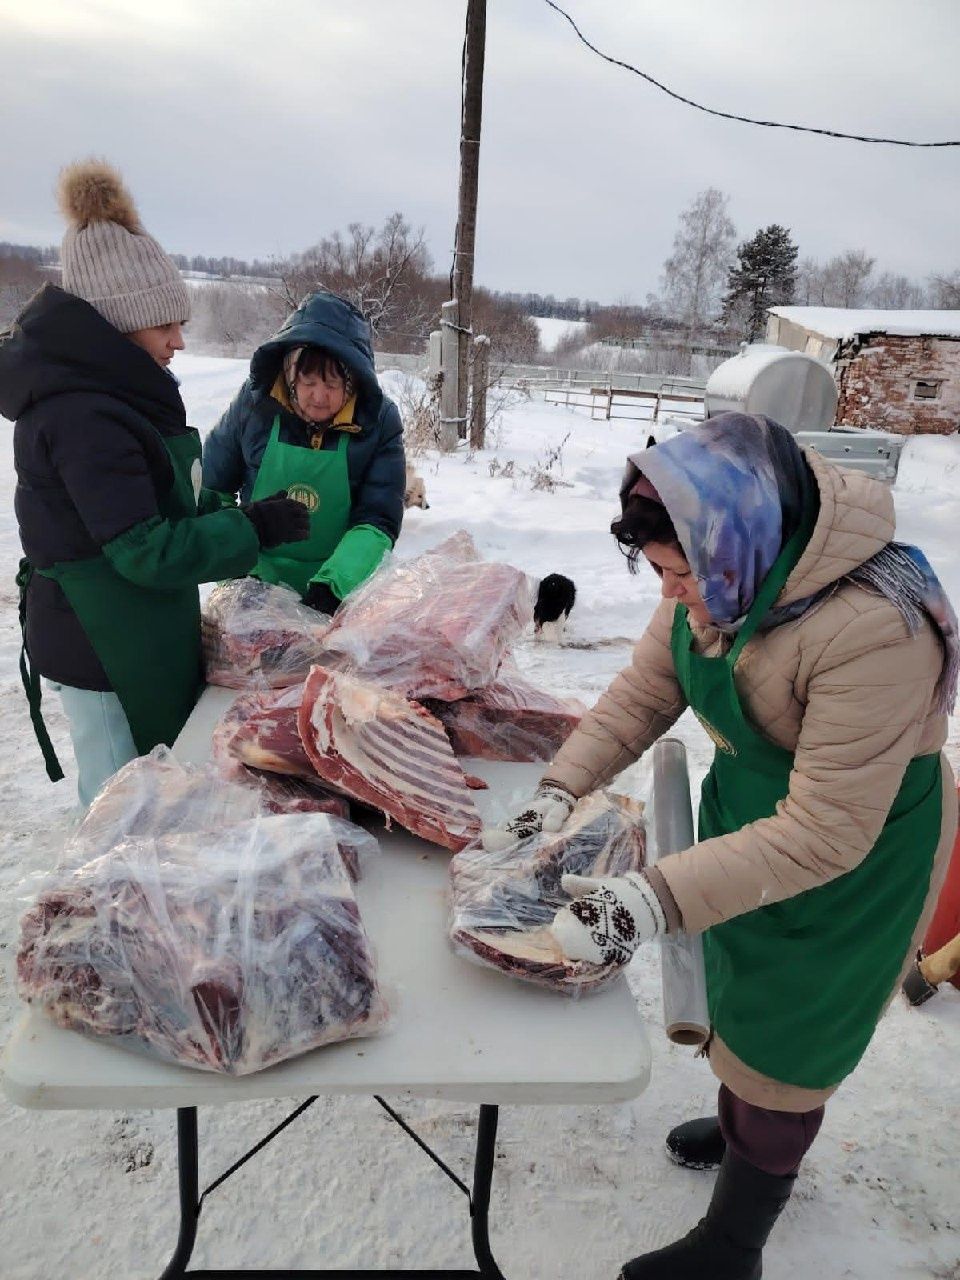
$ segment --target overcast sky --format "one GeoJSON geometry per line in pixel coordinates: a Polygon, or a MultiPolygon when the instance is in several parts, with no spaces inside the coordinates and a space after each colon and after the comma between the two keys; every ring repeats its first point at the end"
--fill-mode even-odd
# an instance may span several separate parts
{"type": "MultiPolygon", "coordinates": [[[[148,229],[170,251],[260,258],[298,250],[354,220],[378,223],[395,208],[424,228],[437,270],[448,271],[456,212],[463,0],[159,0],[0,0],[0,240],[58,243],[63,230],[52,192],[60,165],[93,152],[122,169],[148,229]]],[[[707,185],[726,191],[739,238],[775,221],[790,227],[802,255],[824,258],[848,248],[865,248],[883,269],[918,277],[959,267],[960,148],[918,150],[827,140],[714,119],[672,100],[645,82],[596,58],[543,0],[489,0],[477,247],[477,281],[495,288],[640,302],[656,288],[681,209],[707,185]]],[[[805,0],[801,5],[744,0],[563,0],[585,35],[602,50],[642,68],[678,92],[725,111],[856,132],[926,140],[960,138],[960,8],[955,0],[805,0]]]]}

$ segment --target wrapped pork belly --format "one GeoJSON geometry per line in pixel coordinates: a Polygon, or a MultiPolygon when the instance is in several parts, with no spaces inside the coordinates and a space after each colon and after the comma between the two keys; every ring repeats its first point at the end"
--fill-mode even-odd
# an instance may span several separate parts
{"type": "Polygon", "coordinates": [[[387,1017],[371,949],[338,848],[333,819],[311,816],[259,818],[211,832],[126,841],[76,869],[55,873],[22,919],[16,964],[21,996],[44,1010],[56,1023],[176,1063],[212,1071],[247,1074],[327,1044],[377,1032],[387,1017]]]}
{"type": "Polygon", "coordinates": [[[471,795],[471,789],[440,722],[423,707],[382,686],[314,666],[307,680],[299,714],[300,738],[320,779],[365,805],[377,809],[413,833],[449,849],[459,850],[480,834],[481,821],[471,795]]]}
{"type": "Polygon", "coordinates": [[[561,700],[525,680],[507,659],[494,682],[469,697],[450,703],[435,701],[428,704],[444,725],[456,754],[492,760],[523,762],[550,761],[585,713],[586,707],[576,699],[561,700]]]}
{"type": "Polygon", "coordinates": [[[202,629],[204,667],[207,683],[240,689],[284,687],[302,682],[311,664],[318,660],[321,639],[330,625],[330,618],[305,606],[296,591],[248,577],[223,583],[213,590],[203,610],[202,629]]]}
{"type": "Polygon", "coordinates": [[[413,561],[387,563],[345,601],[324,638],[321,663],[385,685],[412,698],[458,699],[490,683],[509,649],[532,618],[532,595],[528,578],[512,566],[482,560],[470,536],[462,530],[413,561]]]}
{"type": "Polygon", "coordinates": [[[518,979],[572,995],[598,988],[622,971],[614,965],[598,965],[566,959],[548,929],[557,911],[572,901],[561,887],[562,875],[614,876],[638,869],[645,863],[645,839],[641,805],[624,797],[599,790],[581,799],[559,834],[539,834],[494,854],[472,845],[451,860],[451,911],[450,938],[456,953],[518,979]]]}

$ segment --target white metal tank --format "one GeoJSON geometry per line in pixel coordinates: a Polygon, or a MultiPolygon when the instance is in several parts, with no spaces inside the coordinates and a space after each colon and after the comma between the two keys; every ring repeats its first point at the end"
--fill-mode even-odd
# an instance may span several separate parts
{"type": "Polygon", "coordinates": [[[834,422],[838,400],[838,391],[829,367],[811,356],[768,344],[744,345],[739,354],[721,363],[708,378],[705,390],[705,411],[708,418],[724,412],[736,412],[766,415],[793,432],[828,430],[834,422]]]}

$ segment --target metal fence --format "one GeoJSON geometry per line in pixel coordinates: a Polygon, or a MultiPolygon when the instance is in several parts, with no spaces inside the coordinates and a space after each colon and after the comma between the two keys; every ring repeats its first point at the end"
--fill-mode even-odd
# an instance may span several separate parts
{"type": "Polygon", "coordinates": [[[676,393],[681,395],[692,394],[702,397],[705,387],[705,380],[681,376],[592,369],[564,369],[548,366],[508,364],[495,367],[501,384],[541,390],[588,389],[597,388],[606,392],[613,390],[676,393]]]}
{"type": "MultiPolygon", "coordinates": [[[[523,364],[491,365],[491,380],[501,386],[543,395],[546,402],[572,409],[588,411],[592,419],[625,419],[659,421],[663,413],[694,417],[702,416],[705,381],[681,376],[553,367],[523,364]]],[[[428,354],[375,352],[375,360],[378,371],[398,370],[405,374],[427,377],[428,354]]]]}

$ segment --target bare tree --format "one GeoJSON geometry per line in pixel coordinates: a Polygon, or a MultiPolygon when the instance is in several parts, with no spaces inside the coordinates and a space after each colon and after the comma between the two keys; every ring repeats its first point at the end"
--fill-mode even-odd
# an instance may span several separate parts
{"type": "Polygon", "coordinates": [[[794,300],[797,305],[812,306],[820,306],[827,305],[826,291],[827,285],[824,267],[813,258],[802,258],[797,265],[794,294],[794,300]]]}
{"type": "Polygon", "coordinates": [[[388,217],[379,230],[357,222],[349,224],[345,233],[338,230],[284,265],[280,272],[280,295],[290,310],[299,305],[307,295],[320,289],[327,289],[348,299],[361,311],[370,324],[375,338],[400,324],[408,328],[422,328],[429,311],[416,285],[429,273],[430,261],[422,228],[414,231],[399,210],[388,217]]]}
{"type": "Polygon", "coordinates": [[[878,308],[902,310],[907,309],[920,309],[927,305],[926,291],[922,285],[901,274],[884,272],[876,279],[869,292],[869,302],[878,308]]]}
{"type": "Polygon", "coordinates": [[[15,254],[0,256],[0,326],[5,327],[13,321],[32,296],[50,277],[40,269],[38,262],[15,254]]]}
{"type": "Polygon", "coordinates": [[[256,347],[269,338],[279,325],[283,309],[275,298],[265,288],[226,281],[222,283],[212,283],[191,290],[192,315],[187,340],[191,347],[212,354],[231,357],[249,357],[256,347]]]}
{"type": "Polygon", "coordinates": [[[717,188],[710,187],[700,193],[681,214],[671,253],[663,265],[662,290],[667,309],[691,332],[706,325],[718,312],[720,299],[734,255],[735,228],[727,213],[728,197],[717,188]]]}
{"type": "Polygon", "coordinates": [[[486,335],[490,340],[491,366],[507,363],[532,363],[539,359],[541,354],[538,328],[532,319],[524,313],[520,306],[497,298],[484,288],[475,286],[472,300],[473,328],[476,333],[486,335]]]}
{"type": "Polygon", "coordinates": [[[960,308],[960,269],[949,273],[934,273],[929,278],[929,284],[932,296],[931,305],[937,309],[955,309],[960,308]]]}
{"type": "Polygon", "coordinates": [[[845,308],[856,308],[862,306],[867,296],[869,279],[876,261],[863,250],[848,250],[828,261],[824,268],[827,305],[845,308]]]}

